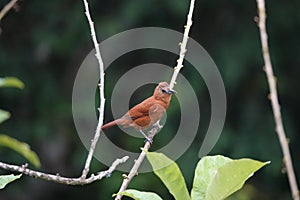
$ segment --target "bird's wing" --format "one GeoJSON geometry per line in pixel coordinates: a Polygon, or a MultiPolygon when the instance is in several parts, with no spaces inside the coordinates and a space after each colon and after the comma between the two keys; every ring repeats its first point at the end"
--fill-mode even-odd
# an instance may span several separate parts
{"type": "Polygon", "coordinates": [[[125,117],[129,117],[133,120],[135,120],[142,117],[147,116],[149,116],[149,109],[154,105],[154,101],[151,99],[150,99],[151,97],[136,105],[129,110],[124,116],[125,117]]]}
{"type": "Polygon", "coordinates": [[[162,117],[162,116],[165,111],[165,109],[163,105],[162,105],[157,101],[150,98],[137,105],[132,108],[126,113],[124,117],[129,118],[134,121],[137,119],[142,118],[146,116],[147,116],[153,119],[151,120],[157,120],[162,117]]]}
{"type": "Polygon", "coordinates": [[[162,117],[166,110],[161,104],[155,103],[157,104],[155,104],[152,106],[151,107],[149,110],[149,116],[153,122],[156,122],[157,121],[162,117]]]}
{"type": "Polygon", "coordinates": [[[157,104],[152,105],[150,109],[149,110],[149,115],[152,115],[156,113],[160,113],[165,111],[165,108],[161,105],[157,103],[157,104]]]}

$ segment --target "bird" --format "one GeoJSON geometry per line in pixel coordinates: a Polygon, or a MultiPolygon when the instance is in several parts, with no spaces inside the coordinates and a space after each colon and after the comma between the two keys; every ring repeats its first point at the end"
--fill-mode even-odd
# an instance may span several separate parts
{"type": "Polygon", "coordinates": [[[166,111],[169,106],[171,99],[172,95],[177,93],[171,88],[167,82],[160,82],[154,90],[153,95],[133,107],[120,118],[107,123],[102,126],[102,130],[105,130],[114,126],[118,125],[125,128],[132,127],[134,128],[144,136],[146,140],[152,143],[152,141],[144,132],[144,130],[152,126],[156,126],[160,127],[159,121],[166,111]]]}

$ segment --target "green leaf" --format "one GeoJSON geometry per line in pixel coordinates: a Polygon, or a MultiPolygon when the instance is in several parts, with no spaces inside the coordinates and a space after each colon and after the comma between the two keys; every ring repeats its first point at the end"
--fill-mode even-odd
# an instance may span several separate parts
{"type": "Polygon", "coordinates": [[[184,179],[180,170],[177,164],[173,161],[161,153],[149,152],[146,153],[146,154],[149,161],[152,166],[154,173],[158,176],[168,189],[173,196],[174,196],[176,200],[190,200],[190,198],[184,179]]]}
{"type": "Polygon", "coordinates": [[[38,168],[41,166],[40,161],[36,153],[31,150],[29,145],[25,143],[19,141],[6,135],[4,135],[0,134],[0,146],[3,146],[11,149],[17,152],[23,156],[32,164],[36,167],[38,168]]]}
{"type": "Polygon", "coordinates": [[[208,156],[201,159],[198,164],[195,171],[195,175],[192,192],[191,196],[193,200],[205,200],[224,199],[241,188],[244,184],[246,180],[252,176],[254,172],[255,172],[265,165],[270,163],[268,162],[262,162],[250,159],[245,159],[233,160],[229,158],[222,156],[219,155],[215,156],[208,156]]]}
{"type": "Polygon", "coordinates": [[[136,200],[162,200],[162,198],[158,195],[156,193],[150,192],[142,192],[137,190],[131,189],[127,189],[129,190],[124,190],[126,191],[119,193],[125,196],[131,197],[132,198],[136,200]]]}
{"type": "Polygon", "coordinates": [[[10,117],[10,113],[1,109],[0,110],[0,123],[1,123],[6,120],[10,117]]]}
{"type": "Polygon", "coordinates": [[[0,175],[0,189],[2,189],[9,183],[15,180],[20,178],[22,174],[18,175],[14,175],[13,174],[9,175],[0,175]]]}
{"type": "Polygon", "coordinates": [[[24,87],[24,83],[20,80],[18,78],[12,77],[7,77],[5,78],[0,78],[0,87],[17,87],[15,88],[23,89],[24,87]]]}
{"type": "Polygon", "coordinates": [[[227,163],[218,170],[218,172],[209,187],[207,191],[207,198],[205,199],[223,199],[227,197],[238,190],[241,189],[247,179],[249,179],[254,173],[255,172],[265,165],[271,163],[269,162],[262,162],[250,159],[244,159],[234,160],[228,163],[227,163]],[[220,191],[219,192],[215,192],[215,188],[220,191]]]}
{"type": "Polygon", "coordinates": [[[201,159],[198,163],[196,168],[192,191],[191,192],[191,196],[192,200],[201,200],[205,199],[205,195],[209,184],[212,180],[214,177],[214,175],[221,166],[230,161],[232,160],[223,156],[206,156],[201,159]]]}

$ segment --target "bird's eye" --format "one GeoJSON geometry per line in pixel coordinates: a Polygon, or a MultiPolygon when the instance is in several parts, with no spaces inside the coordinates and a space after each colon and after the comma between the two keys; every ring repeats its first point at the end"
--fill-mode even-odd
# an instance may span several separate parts
{"type": "Polygon", "coordinates": [[[167,93],[167,89],[166,91],[163,87],[161,90],[163,93],[167,93]]]}

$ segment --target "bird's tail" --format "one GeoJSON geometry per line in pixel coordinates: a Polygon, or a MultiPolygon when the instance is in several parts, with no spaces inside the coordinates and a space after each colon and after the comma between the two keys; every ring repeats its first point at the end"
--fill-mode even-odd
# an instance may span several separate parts
{"type": "Polygon", "coordinates": [[[113,126],[117,125],[117,120],[116,120],[109,122],[103,125],[101,129],[104,130],[105,130],[112,127],[113,126]]]}

